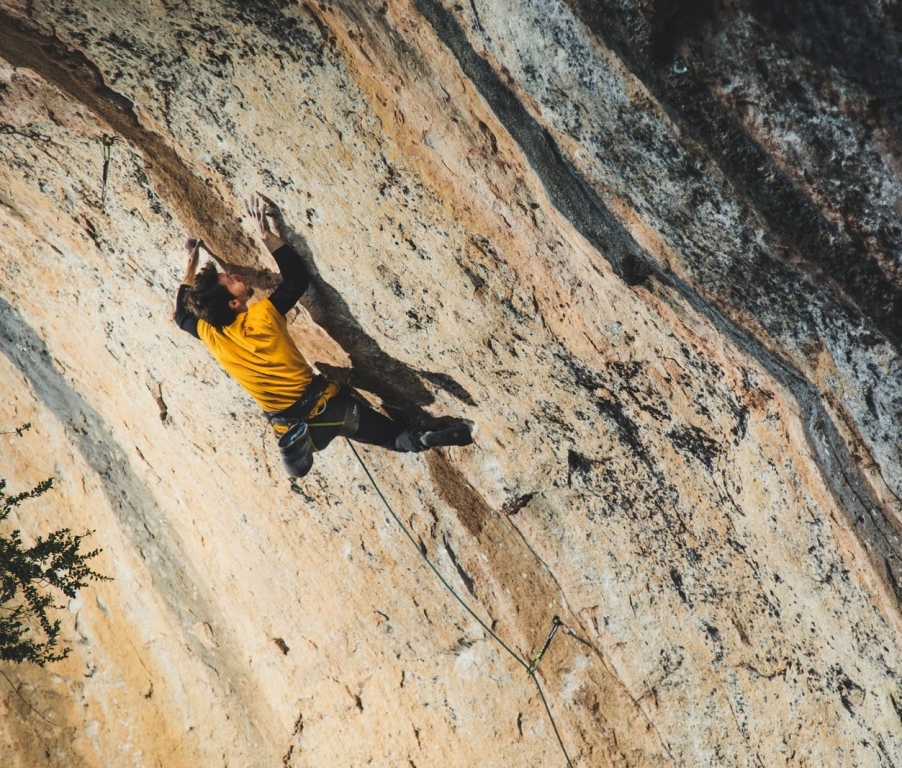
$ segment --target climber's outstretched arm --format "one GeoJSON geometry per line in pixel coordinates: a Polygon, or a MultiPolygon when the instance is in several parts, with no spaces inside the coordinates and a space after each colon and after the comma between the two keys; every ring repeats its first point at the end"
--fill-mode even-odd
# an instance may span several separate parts
{"type": "Polygon", "coordinates": [[[297,302],[309,286],[309,275],[300,257],[294,249],[271,231],[266,214],[266,202],[255,194],[247,201],[246,208],[248,213],[256,223],[261,238],[275,260],[282,276],[282,282],[268,298],[281,314],[285,315],[297,302]]]}
{"type": "Polygon", "coordinates": [[[204,241],[194,238],[189,238],[186,242],[186,248],[189,252],[188,261],[183,279],[177,293],[174,320],[180,328],[194,336],[199,337],[197,330],[197,317],[187,309],[185,302],[185,294],[195,280],[199,258],[199,250],[204,241]]]}

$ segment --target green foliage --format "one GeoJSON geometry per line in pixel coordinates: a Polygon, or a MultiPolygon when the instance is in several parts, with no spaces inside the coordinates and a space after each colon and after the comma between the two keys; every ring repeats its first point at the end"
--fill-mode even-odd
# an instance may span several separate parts
{"type": "Polygon", "coordinates": [[[89,580],[106,581],[110,578],[94,572],[86,563],[102,550],[80,551],[81,543],[91,532],[74,536],[68,528],[55,531],[45,538],[40,536],[32,547],[25,548],[18,529],[6,534],[2,529],[12,510],[24,502],[41,496],[52,487],[52,478],[40,483],[29,491],[10,496],[5,493],[6,481],[0,478],[0,660],[17,662],[30,661],[41,665],[65,658],[71,649],[57,647],[60,630],[60,620],[51,620],[47,613],[57,608],[54,604],[54,590],[72,599],[89,580]]]}

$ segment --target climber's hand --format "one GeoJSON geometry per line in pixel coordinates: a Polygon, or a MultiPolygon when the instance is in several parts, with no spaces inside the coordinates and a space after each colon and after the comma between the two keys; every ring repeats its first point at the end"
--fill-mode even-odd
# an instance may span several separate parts
{"type": "Polygon", "coordinates": [[[248,214],[254,221],[257,227],[259,233],[269,251],[271,252],[282,246],[285,242],[271,231],[267,217],[267,202],[260,196],[254,193],[246,202],[246,209],[248,214]]]}
{"type": "Polygon", "coordinates": [[[188,285],[193,285],[199,260],[199,251],[204,242],[197,238],[189,237],[185,242],[185,249],[189,252],[185,275],[183,279],[182,283],[188,285]]]}
{"type": "Polygon", "coordinates": [[[272,233],[266,216],[266,202],[259,196],[254,193],[246,202],[246,209],[248,213],[254,221],[261,237],[265,240],[267,235],[272,233]]]}

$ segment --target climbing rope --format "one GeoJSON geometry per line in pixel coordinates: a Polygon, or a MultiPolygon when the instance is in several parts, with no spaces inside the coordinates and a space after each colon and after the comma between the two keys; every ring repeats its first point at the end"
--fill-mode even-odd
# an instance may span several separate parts
{"type": "Polygon", "coordinates": [[[566,750],[542,688],[535,674],[541,660],[558,628],[563,625],[559,617],[554,616],[552,628],[541,650],[529,664],[514,651],[488,626],[460,596],[439,571],[429,558],[391,506],[365,463],[351,441],[345,438],[353,453],[390,514],[428,566],[435,574],[443,585],[460,604],[505,651],[524,668],[535,684],[562,752],[566,760],[568,768],[574,768],[566,750]]]}

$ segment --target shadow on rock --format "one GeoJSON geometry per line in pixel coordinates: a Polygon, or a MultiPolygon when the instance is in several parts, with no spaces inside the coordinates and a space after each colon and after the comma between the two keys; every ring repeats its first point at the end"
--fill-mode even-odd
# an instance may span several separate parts
{"type": "MultiPolygon", "coordinates": [[[[275,221],[280,235],[296,249],[310,274],[311,286],[301,300],[313,320],[327,332],[343,349],[351,359],[353,367],[353,385],[379,396],[386,410],[394,417],[402,417],[406,420],[429,425],[444,421],[430,416],[424,409],[435,402],[435,397],[422,381],[427,381],[468,405],[475,405],[475,401],[466,389],[450,375],[419,370],[388,355],[357,321],[339,291],[323,279],[304,236],[286,224],[278,205],[261,194],[270,207],[270,214],[275,221]]],[[[252,279],[261,289],[270,287],[268,276],[261,280],[258,272],[252,279]]],[[[331,367],[317,365],[331,376],[331,367]]]]}

